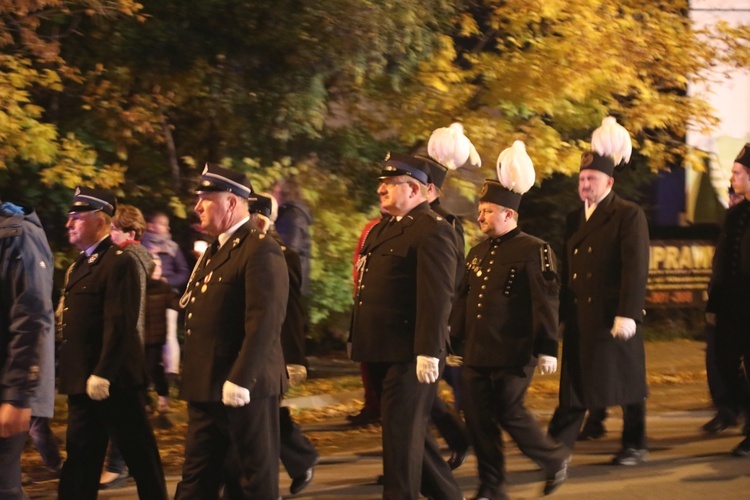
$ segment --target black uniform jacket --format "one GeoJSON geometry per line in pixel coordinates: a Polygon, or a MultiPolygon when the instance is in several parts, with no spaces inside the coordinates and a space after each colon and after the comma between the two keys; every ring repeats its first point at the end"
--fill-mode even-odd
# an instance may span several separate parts
{"type": "Polygon", "coordinates": [[[143,347],[137,328],[141,297],[141,288],[137,262],[121,250],[107,237],[97,247],[90,257],[81,256],[70,271],[64,291],[64,304],[61,321],[63,339],[59,355],[59,368],[60,372],[59,393],[72,395],[85,393],[87,378],[93,374],[109,380],[112,386],[125,388],[145,385],[146,373],[143,347]]]}
{"type": "Polygon", "coordinates": [[[352,343],[352,359],[357,361],[398,363],[412,361],[417,354],[440,358],[445,356],[448,343],[448,319],[453,296],[458,255],[453,228],[424,202],[413,209],[399,221],[389,217],[382,220],[371,230],[361,250],[359,282],[356,292],[349,339],[352,343]]]}
{"type": "Polygon", "coordinates": [[[466,276],[457,298],[451,320],[451,337],[455,339],[454,345],[463,345],[464,365],[480,367],[522,367],[536,364],[536,358],[541,354],[557,357],[558,335],[559,281],[556,270],[556,261],[551,249],[547,243],[516,228],[500,237],[487,239],[471,249],[466,261],[466,276]]]}
{"type": "Polygon", "coordinates": [[[181,397],[190,402],[221,402],[223,385],[226,380],[250,390],[252,399],[280,395],[286,388],[286,375],[280,340],[280,334],[286,311],[289,283],[288,272],[280,246],[272,237],[263,235],[249,220],[227,240],[205,266],[199,264],[188,286],[190,294],[186,308],[186,335],[181,392],[181,397]]]}
{"type": "Polygon", "coordinates": [[[561,404],[571,404],[578,407],[599,407],[621,405],[641,401],[646,396],[645,357],[642,323],[649,264],[649,234],[645,216],[640,207],[610,192],[599,204],[589,219],[585,220],[583,207],[569,214],[566,225],[564,273],[565,277],[562,299],[561,319],[567,323],[564,333],[563,366],[561,377],[561,404]],[[616,316],[634,319],[637,326],[635,336],[627,340],[612,337],[611,330],[616,316]],[[568,390],[571,379],[581,389],[574,395],[568,390]]]}
{"type": "Polygon", "coordinates": [[[716,313],[722,311],[722,306],[735,307],[737,302],[746,302],[750,297],[750,202],[746,199],[728,210],[725,219],[723,230],[718,241],[713,262],[713,275],[706,311],[716,313]]]}

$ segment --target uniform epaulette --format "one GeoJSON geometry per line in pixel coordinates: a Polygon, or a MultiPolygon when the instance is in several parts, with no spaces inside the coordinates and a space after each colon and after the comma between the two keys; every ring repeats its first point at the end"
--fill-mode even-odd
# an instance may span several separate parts
{"type": "Polygon", "coordinates": [[[557,275],[557,271],[556,266],[551,247],[548,243],[543,243],[540,247],[540,258],[541,270],[545,277],[550,279],[557,275]]]}

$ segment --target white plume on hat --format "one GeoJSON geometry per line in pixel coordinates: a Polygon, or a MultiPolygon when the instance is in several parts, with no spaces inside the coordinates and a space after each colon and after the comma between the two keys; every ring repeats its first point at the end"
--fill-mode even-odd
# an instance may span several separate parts
{"type": "Polygon", "coordinates": [[[632,145],[630,136],[628,132],[622,125],[618,124],[614,117],[608,116],[603,119],[601,125],[593,132],[591,141],[592,149],[601,156],[610,156],[614,161],[616,166],[622,162],[626,163],[630,161],[632,150],[632,145]]]}
{"type": "Polygon", "coordinates": [[[434,130],[428,142],[428,153],[430,157],[452,170],[455,170],[461,167],[469,161],[471,165],[477,167],[481,166],[481,159],[471,141],[464,135],[463,126],[459,123],[453,123],[448,127],[444,127],[434,130]]]}
{"type": "Polygon", "coordinates": [[[511,147],[506,149],[499,154],[497,161],[497,168],[498,180],[503,186],[509,190],[520,194],[524,194],[533,186],[535,179],[535,170],[531,159],[527,153],[524,143],[520,140],[516,140],[511,147]]]}

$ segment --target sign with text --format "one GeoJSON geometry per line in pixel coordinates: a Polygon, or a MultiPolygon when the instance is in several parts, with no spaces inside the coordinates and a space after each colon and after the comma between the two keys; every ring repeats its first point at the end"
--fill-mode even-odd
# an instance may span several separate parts
{"type": "Polygon", "coordinates": [[[693,240],[651,240],[650,248],[649,275],[647,289],[646,308],[667,307],[704,307],[707,299],[707,287],[711,277],[712,269],[712,261],[716,245],[711,241],[693,240]]]}

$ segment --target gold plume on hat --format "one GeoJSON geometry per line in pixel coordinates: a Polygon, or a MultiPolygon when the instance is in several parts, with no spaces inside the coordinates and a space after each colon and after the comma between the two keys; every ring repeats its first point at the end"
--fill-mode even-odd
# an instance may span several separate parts
{"type": "Polygon", "coordinates": [[[428,142],[428,153],[430,157],[452,170],[459,168],[468,162],[471,166],[481,167],[481,159],[472,143],[464,134],[464,130],[462,124],[458,123],[453,123],[448,127],[444,127],[434,130],[428,142]]]}
{"type": "Polygon", "coordinates": [[[601,156],[608,156],[612,158],[616,165],[629,162],[632,151],[632,145],[630,136],[628,132],[622,125],[618,124],[614,117],[608,116],[602,120],[602,124],[593,132],[591,141],[592,149],[601,156]]]}
{"type": "Polygon", "coordinates": [[[524,194],[533,186],[535,179],[535,172],[533,163],[526,151],[525,145],[522,141],[516,140],[511,147],[506,149],[499,154],[497,161],[497,168],[498,180],[503,186],[509,190],[520,194],[524,194]]]}

